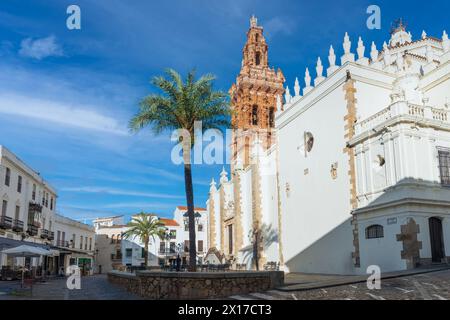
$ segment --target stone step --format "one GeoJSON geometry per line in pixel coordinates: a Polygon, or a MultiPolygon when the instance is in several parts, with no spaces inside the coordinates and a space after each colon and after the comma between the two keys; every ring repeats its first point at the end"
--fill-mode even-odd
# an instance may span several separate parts
{"type": "Polygon", "coordinates": [[[279,296],[282,299],[291,300],[295,299],[293,295],[293,293],[276,290],[270,290],[265,293],[267,293],[275,296],[279,296]]]}
{"type": "Polygon", "coordinates": [[[247,295],[232,295],[234,296],[230,296],[229,298],[235,300],[259,300],[254,297],[247,295]]]}
{"type": "Polygon", "coordinates": [[[250,293],[249,295],[253,297],[255,297],[259,299],[266,300],[279,300],[279,298],[274,297],[274,296],[261,293],[250,293]]]}

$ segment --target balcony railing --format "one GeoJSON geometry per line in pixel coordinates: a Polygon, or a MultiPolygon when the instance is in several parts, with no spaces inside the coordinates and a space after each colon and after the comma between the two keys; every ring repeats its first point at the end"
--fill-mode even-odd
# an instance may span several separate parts
{"type": "Polygon", "coordinates": [[[68,248],[69,246],[69,241],[63,240],[57,240],[56,242],[56,246],[61,247],[63,247],[68,248]]]}
{"type": "Polygon", "coordinates": [[[43,230],[42,228],[40,237],[44,239],[48,238],[49,232],[48,230],[44,229],[43,230]]]}
{"type": "Polygon", "coordinates": [[[27,233],[32,236],[34,236],[38,234],[38,228],[37,226],[32,224],[28,224],[28,226],[27,233]]]}
{"type": "Polygon", "coordinates": [[[159,254],[175,254],[176,252],[177,251],[173,248],[169,248],[171,249],[159,249],[159,254]]]}
{"type": "Polygon", "coordinates": [[[114,260],[121,260],[122,258],[122,254],[111,254],[111,259],[114,260]]]}
{"type": "Polygon", "coordinates": [[[24,224],[23,221],[16,219],[13,220],[13,225],[12,227],[13,231],[19,232],[23,232],[24,228],[24,224]]]}
{"type": "Polygon", "coordinates": [[[0,228],[5,229],[11,229],[12,227],[12,219],[13,218],[4,215],[0,216],[0,228]]]}
{"type": "Polygon", "coordinates": [[[399,116],[413,117],[414,120],[433,120],[449,124],[449,110],[427,106],[408,103],[404,101],[400,101],[392,104],[388,107],[382,110],[362,121],[355,123],[355,133],[358,134],[373,129],[386,121],[399,116]]]}

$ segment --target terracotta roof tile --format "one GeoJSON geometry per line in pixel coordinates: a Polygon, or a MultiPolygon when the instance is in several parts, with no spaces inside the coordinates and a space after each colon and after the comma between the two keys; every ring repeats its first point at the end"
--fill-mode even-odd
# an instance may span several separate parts
{"type": "MultiPolygon", "coordinates": [[[[194,207],[194,210],[197,211],[206,211],[206,208],[196,207],[194,207]]],[[[176,207],[180,210],[187,210],[187,206],[178,206],[176,207]]]]}
{"type": "Polygon", "coordinates": [[[179,225],[175,220],[171,219],[163,218],[159,218],[160,222],[162,222],[164,225],[169,226],[179,226],[179,225]]]}

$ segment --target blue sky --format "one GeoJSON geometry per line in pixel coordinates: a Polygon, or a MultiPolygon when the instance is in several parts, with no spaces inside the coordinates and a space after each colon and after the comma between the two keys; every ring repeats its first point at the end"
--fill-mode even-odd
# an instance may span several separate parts
{"type": "MultiPolygon", "coordinates": [[[[173,145],[168,134],[154,137],[149,130],[132,136],[127,130],[127,122],[137,109],[138,100],[154,90],[149,84],[149,78],[160,73],[169,66],[183,73],[195,66],[199,73],[211,72],[217,75],[216,88],[227,91],[239,71],[243,44],[251,15],[255,14],[263,27],[269,44],[269,64],[282,69],[291,88],[297,75],[302,83],[305,67],[313,71],[317,57],[321,56],[326,68],[329,45],[333,44],[338,58],[342,53],[342,39],[346,30],[350,36],[354,53],[358,35],[363,37],[368,57],[371,41],[375,41],[380,50],[383,41],[388,40],[391,22],[402,16],[416,40],[424,28],[429,35],[441,37],[443,29],[449,31],[448,16],[450,5],[448,1],[304,1],[188,0],[156,1],[82,0],[68,1],[60,0],[24,1],[2,0],[0,4],[0,141],[42,175],[58,190],[58,212],[73,218],[88,221],[94,217],[115,214],[128,215],[143,210],[170,217],[176,205],[185,205],[183,168],[169,161],[173,145]],[[82,30],[67,30],[66,25],[66,9],[71,3],[81,7],[82,30]],[[381,30],[368,30],[366,8],[374,3],[381,7],[381,30]]],[[[205,206],[211,177],[217,178],[221,165],[195,165],[193,170],[196,206],[205,206]]]]}

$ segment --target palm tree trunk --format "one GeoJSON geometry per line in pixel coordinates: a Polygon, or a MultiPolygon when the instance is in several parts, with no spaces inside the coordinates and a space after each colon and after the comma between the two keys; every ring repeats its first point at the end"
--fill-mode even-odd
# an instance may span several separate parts
{"type": "Polygon", "coordinates": [[[194,200],[192,178],[192,173],[191,169],[190,156],[191,146],[185,144],[183,148],[184,167],[185,185],[186,198],[188,210],[188,216],[189,238],[189,271],[196,272],[196,240],[195,225],[194,204],[194,200]]]}
{"type": "Polygon", "coordinates": [[[146,269],[148,265],[148,248],[149,240],[145,240],[144,249],[144,263],[146,269]]]}

